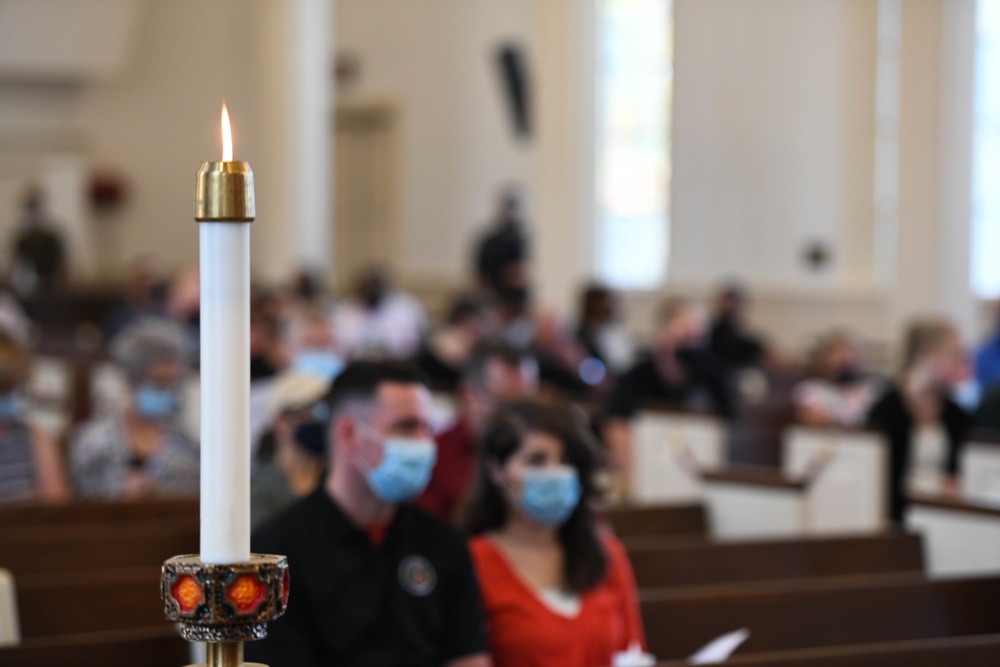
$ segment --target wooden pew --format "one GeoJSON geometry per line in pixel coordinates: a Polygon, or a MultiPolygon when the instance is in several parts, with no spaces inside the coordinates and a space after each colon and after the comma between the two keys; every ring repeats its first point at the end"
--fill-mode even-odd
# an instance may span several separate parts
{"type": "Polygon", "coordinates": [[[701,472],[705,488],[705,499],[710,518],[712,536],[719,539],[754,539],[804,536],[808,533],[809,499],[810,484],[808,480],[788,477],[777,469],[748,466],[729,466],[701,472]]]}
{"type": "Polygon", "coordinates": [[[1000,503],[1000,432],[978,429],[970,435],[961,451],[960,466],[960,479],[963,496],[974,501],[1000,503]]]}
{"type": "MultiPolygon", "coordinates": [[[[978,636],[939,638],[861,645],[830,647],[742,655],[738,653],[724,663],[733,667],[940,667],[948,666],[975,667],[994,667],[1000,663],[1000,634],[978,636]]],[[[685,661],[658,662],[658,667],[680,667],[689,664],[685,661]]]]}
{"type": "Polygon", "coordinates": [[[920,536],[898,533],[869,536],[719,543],[685,543],[669,538],[631,538],[625,543],[640,589],[648,588],[729,584],[775,580],[908,572],[918,574],[924,571],[923,545],[920,536]]]}
{"type": "Polygon", "coordinates": [[[168,518],[170,519],[53,525],[24,526],[0,530],[0,566],[12,571],[17,579],[24,575],[138,566],[157,566],[172,556],[198,552],[199,526],[197,518],[168,518]]]}
{"type": "Polygon", "coordinates": [[[138,664],[147,667],[180,667],[189,663],[189,648],[172,626],[164,622],[159,627],[109,632],[88,633],[29,639],[16,647],[0,648],[0,664],[12,667],[133,667],[138,664]]]}
{"type": "Polygon", "coordinates": [[[686,505],[660,506],[645,506],[639,507],[623,505],[609,508],[602,514],[609,522],[617,535],[621,538],[640,536],[674,536],[697,537],[706,535],[707,526],[704,508],[700,505],[688,504],[686,505]]]}
{"type": "Polygon", "coordinates": [[[888,444],[881,432],[865,429],[821,428],[797,425],[787,428],[783,435],[782,471],[789,478],[810,480],[810,502],[807,531],[812,534],[827,534],[833,532],[851,531],[856,532],[881,530],[886,526],[888,515],[888,444]]]}
{"type": "Polygon", "coordinates": [[[0,506],[0,525],[4,530],[20,526],[60,525],[84,523],[89,524],[119,521],[155,521],[172,518],[187,518],[197,520],[199,516],[199,506],[197,498],[165,498],[122,502],[90,501],[65,504],[28,504],[0,506]]]}
{"type": "Polygon", "coordinates": [[[879,458],[884,452],[874,441],[866,444],[853,443],[860,452],[851,452],[849,445],[830,449],[830,458],[826,463],[820,462],[812,469],[806,467],[800,476],[775,468],[743,466],[728,466],[701,472],[705,490],[705,501],[709,511],[712,536],[721,539],[733,539],[869,533],[881,531],[887,526],[883,484],[875,485],[864,463],[867,458],[879,458]]]}
{"type": "Polygon", "coordinates": [[[160,598],[160,573],[158,567],[112,569],[19,577],[16,581],[18,607],[22,637],[26,639],[85,633],[161,627],[165,624],[163,604],[160,598]]]}
{"type": "Polygon", "coordinates": [[[894,576],[843,578],[723,587],[699,587],[641,592],[642,611],[650,649],[660,659],[684,659],[713,638],[738,628],[750,628],[751,636],[739,650],[741,654],[944,637],[1000,633],[1000,615],[995,612],[1000,593],[1000,578],[929,581],[908,574],[894,576]]]}
{"type": "Polygon", "coordinates": [[[906,524],[911,530],[923,534],[927,545],[930,576],[980,575],[1000,573],[1000,504],[995,500],[991,503],[946,497],[912,496],[907,512],[906,524]]]}
{"type": "Polygon", "coordinates": [[[646,406],[631,420],[631,448],[629,479],[629,500],[638,503],[672,504],[698,502],[702,496],[702,486],[698,473],[699,469],[717,467],[725,461],[726,445],[726,426],[718,416],[678,407],[651,404],[646,406]]]}

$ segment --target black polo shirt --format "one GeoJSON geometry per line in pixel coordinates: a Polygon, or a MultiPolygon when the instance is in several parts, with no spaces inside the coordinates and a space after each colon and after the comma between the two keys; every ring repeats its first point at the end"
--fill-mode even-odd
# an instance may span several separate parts
{"type": "Polygon", "coordinates": [[[287,555],[292,579],[287,615],[269,625],[268,638],[246,644],[246,659],[278,667],[438,667],[452,660],[487,652],[485,629],[475,576],[464,539],[454,528],[410,505],[400,506],[382,541],[376,544],[347,518],[321,487],[261,527],[253,536],[253,552],[287,555]]]}

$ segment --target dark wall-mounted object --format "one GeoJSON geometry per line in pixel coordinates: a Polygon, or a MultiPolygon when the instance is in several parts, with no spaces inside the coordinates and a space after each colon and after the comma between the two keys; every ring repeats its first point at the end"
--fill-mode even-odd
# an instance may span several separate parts
{"type": "Polygon", "coordinates": [[[522,48],[518,44],[508,43],[500,46],[496,53],[496,64],[503,95],[507,103],[508,110],[515,135],[523,139],[529,139],[531,135],[531,104],[530,85],[526,59],[522,48]]]}
{"type": "Polygon", "coordinates": [[[828,268],[833,262],[833,252],[829,245],[825,241],[817,240],[813,240],[805,245],[803,249],[802,257],[805,264],[808,269],[814,272],[820,272],[828,268]]]}

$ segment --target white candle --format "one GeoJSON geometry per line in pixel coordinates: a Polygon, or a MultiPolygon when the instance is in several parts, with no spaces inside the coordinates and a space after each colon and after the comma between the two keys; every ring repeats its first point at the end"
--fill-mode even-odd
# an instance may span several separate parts
{"type": "MultiPolygon", "coordinates": [[[[200,261],[201,421],[201,491],[200,558],[207,564],[226,564],[250,561],[250,453],[249,430],[249,363],[250,353],[249,242],[250,222],[208,220],[200,221],[200,261]]],[[[233,159],[227,113],[223,108],[224,166],[233,159]]]]}
{"type": "Polygon", "coordinates": [[[204,563],[219,564],[244,562],[250,559],[249,337],[249,223],[204,222],[200,224],[201,336],[201,557],[204,563]]]}

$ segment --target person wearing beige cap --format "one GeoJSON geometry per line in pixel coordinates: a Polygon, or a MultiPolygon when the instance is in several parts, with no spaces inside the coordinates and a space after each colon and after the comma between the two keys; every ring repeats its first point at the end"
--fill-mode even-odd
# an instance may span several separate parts
{"type": "Polygon", "coordinates": [[[313,491],[320,482],[325,465],[327,409],[323,399],[330,382],[314,374],[288,370],[277,376],[267,396],[266,409],[271,427],[262,438],[251,480],[251,518],[254,528],[301,497],[313,491]]]}

